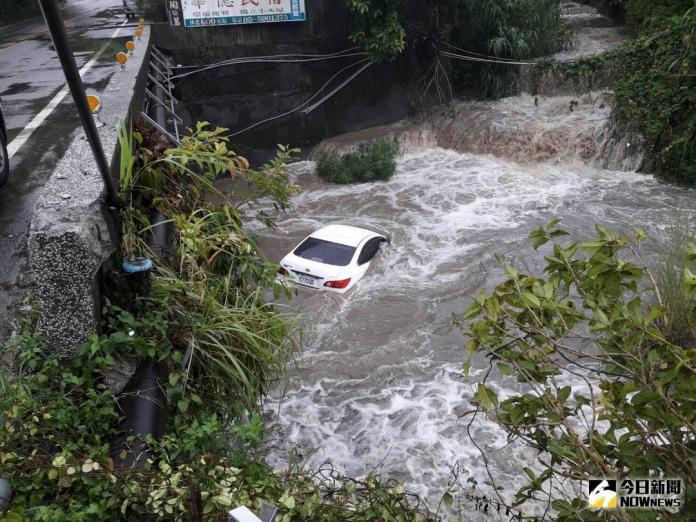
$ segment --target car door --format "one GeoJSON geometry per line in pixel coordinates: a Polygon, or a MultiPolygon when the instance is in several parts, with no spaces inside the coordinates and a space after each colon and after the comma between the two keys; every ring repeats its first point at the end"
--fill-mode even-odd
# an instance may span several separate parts
{"type": "Polygon", "coordinates": [[[370,265],[370,261],[375,257],[381,243],[385,240],[379,236],[366,241],[362,247],[358,249],[359,253],[355,262],[354,263],[355,276],[354,278],[356,281],[362,278],[365,274],[370,265]]]}
{"type": "Polygon", "coordinates": [[[384,239],[380,237],[376,237],[367,241],[363,247],[358,257],[357,264],[361,266],[368,264],[375,256],[379,250],[380,246],[384,239]]]}

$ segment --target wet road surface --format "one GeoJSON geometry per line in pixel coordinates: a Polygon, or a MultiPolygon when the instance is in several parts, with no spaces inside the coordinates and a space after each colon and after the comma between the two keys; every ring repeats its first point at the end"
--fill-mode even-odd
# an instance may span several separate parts
{"type": "MultiPolygon", "coordinates": [[[[9,134],[10,176],[9,183],[0,189],[0,342],[11,330],[11,321],[14,309],[26,295],[33,278],[27,273],[27,252],[26,245],[34,205],[41,189],[77,132],[81,132],[79,119],[70,94],[61,99],[60,94],[65,85],[65,78],[41,17],[0,27],[0,97],[9,134]],[[38,127],[27,137],[28,132],[23,130],[32,122],[38,127]],[[52,104],[56,108],[49,113],[52,104]]],[[[129,31],[122,31],[115,36],[116,28],[125,22],[120,0],[71,0],[62,12],[78,68],[83,69],[101,50],[101,57],[81,75],[88,93],[101,91],[117,69],[114,59],[115,53],[124,48],[129,31]]]]}

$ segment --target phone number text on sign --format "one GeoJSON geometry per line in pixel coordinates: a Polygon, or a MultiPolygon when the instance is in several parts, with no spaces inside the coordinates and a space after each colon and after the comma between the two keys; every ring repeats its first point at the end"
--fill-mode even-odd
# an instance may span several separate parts
{"type": "Polygon", "coordinates": [[[181,0],[184,25],[188,27],[193,27],[217,25],[229,25],[276,22],[293,21],[306,21],[305,0],[181,0]]]}

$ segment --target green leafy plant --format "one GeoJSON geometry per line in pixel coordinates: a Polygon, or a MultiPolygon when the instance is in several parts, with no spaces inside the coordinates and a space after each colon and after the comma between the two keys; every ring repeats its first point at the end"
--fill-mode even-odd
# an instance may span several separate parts
{"type": "MultiPolygon", "coordinates": [[[[5,349],[17,352],[18,367],[13,375],[0,371],[0,470],[12,483],[14,494],[7,521],[108,521],[153,519],[167,521],[224,520],[230,508],[245,505],[257,511],[263,501],[279,505],[279,521],[302,520],[331,521],[434,520],[416,496],[409,494],[396,482],[385,483],[372,476],[359,481],[348,478],[326,465],[317,471],[306,470],[293,459],[286,470],[277,471],[263,461],[263,428],[259,417],[233,418],[193,391],[184,399],[179,391],[181,374],[174,371],[165,384],[172,408],[166,434],[158,442],[148,437],[145,442],[151,457],[142,469],[118,466],[111,457],[109,444],[119,433],[119,417],[115,394],[103,384],[104,377],[126,345],[122,335],[147,345],[160,337],[158,320],[147,326],[120,312],[120,322],[127,328],[136,328],[133,335],[121,330],[106,336],[95,336],[79,350],[74,362],[67,363],[49,354],[40,337],[27,327],[5,349]]],[[[169,324],[164,331],[176,330],[176,325],[169,324]]],[[[205,383],[196,383],[196,389],[205,389],[205,383]]]]}
{"type": "Polygon", "coordinates": [[[351,40],[362,47],[367,52],[371,62],[387,62],[392,61],[403,52],[405,45],[405,30],[400,22],[397,8],[400,3],[400,0],[347,0],[348,6],[353,13],[356,20],[357,29],[351,36],[351,40]]]}
{"type": "MultiPolygon", "coordinates": [[[[543,276],[524,274],[512,267],[505,268],[507,278],[488,294],[481,293],[455,322],[470,339],[466,347],[469,357],[481,353],[491,364],[475,391],[477,414],[493,415],[510,435],[538,452],[541,471],[526,470],[531,481],[517,492],[514,505],[522,505],[533,499],[549,504],[558,512],[556,520],[601,520],[601,516],[593,515],[581,498],[573,497],[571,483],[597,476],[620,477],[675,476],[686,480],[687,502],[678,521],[694,511],[696,472],[693,457],[693,443],[696,432],[696,350],[692,344],[673,344],[659,328],[666,316],[666,307],[654,278],[644,262],[640,246],[647,236],[640,229],[632,239],[597,226],[597,235],[593,240],[558,242],[568,234],[553,222],[529,235],[535,248],[554,242],[547,251],[543,276]],[[516,378],[523,390],[501,400],[487,381],[494,376],[516,378]],[[566,378],[573,378],[577,384],[572,389],[566,378]]],[[[682,279],[684,293],[690,300],[696,290],[696,278],[687,266],[682,279]]],[[[646,520],[640,511],[618,512],[624,520],[646,520]]],[[[691,244],[686,254],[689,262],[696,261],[696,246],[691,244]]],[[[692,306],[688,315],[689,325],[696,324],[696,310],[692,306]]]]}
{"type": "MultiPolygon", "coordinates": [[[[137,236],[131,241],[157,260],[150,298],[139,300],[139,312],[161,317],[177,328],[157,332],[163,339],[162,346],[168,348],[150,356],[159,359],[176,355],[175,363],[183,365],[182,390],[186,396],[193,380],[207,383],[200,392],[206,400],[232,406],[236,412],[255,409],[270,383],[283,373],[285,363],[291,355],[293,322],[263,300],[264,289],[275,287],[275,266],[264,259],[252,237],[243,230],[247,208],[253,208],[260,197],[270,200],[277,211],[284,211],[296,189],[289,181],[285,164],[296,151],[281,146],[277,157],[259,170],[250,169],[247,160],[228,149],[225,129],[209,130],[206,123],[199,123],[189,136],[184,137],[180,146],[161,150],[149,129],[141,121],[141,129],[130,135],[122,130],[121,194],[128,204],[122,215],[125,224],[134,215],[145,215],[154,207],[161,212],[174,230],[173,259],[159,258],[145,246],[150,227],[123,226],[137,236]],[[222,176],[232,177],[234,194],[222,192],[216,182],[222,176]],[[129,146],[139,144],[136,153],[129,146]]],[[[272,217],[257,210],[254,217],[268,226],[273,226],[272,217]]],[[[146,347],[136,346],[135,355],[142,357],[146,347]]],[[[122,324],[128,313],[121,311],[117,315],[122,324]]],[[[124,256],[129,253],[124,241],[124,256]]],[[[125,309],[130,303],[120,303],[125,309]]]]}
{"type": "MultiPolygon", "coordinates": [[[[449,43],[467,51],[495,58],[525,60],[550,55],[560,50],[568,41],[568,29],[561,24],[559,0],[473,0],[445,2],[441,16],[446,22],[445,37],[449,43]]],[[[498,98],[518,91],[519,65],[454,62],[453,69],[455,80],[461,85],[474,82],[477,90],[485,96],[498,98]]]]}
{"type": "Polygon", "coordinates": [[[399,149],[398,143],[381,139],[361,146],[354,152],[349,152],[340,156],[334,152],[329,151],[320,153],[317,158],[317,176],[329,182],[342,184],[378,181],[385,181],[391,178],[396,171],[396,159],[399,149]]]}
{"type": "Polygon", "coordinates": [[[664,260],[657,269],[655,279],[665,313],[656,323],[659,329],[670,342],[682,346],[696,346],[696,325],[690,319],[690,315],[696,307],[696,295],[689,292],[685,284],[685,278],[689,272],[696,273],[696,262],[689,253],[689,244],[696,242],[696,222],[694,216],[686,213],[677,213],[667,232],[668,241],[664,249],[664,260]]]}
{"type": "Polygon", "coordinates": [[[137,13],[152,22],[167,22],[168,20],[166,8],[165,4],[156,0],[136,0],[137,13]]]}
{"type": "Polygon", "coordinates": [[[611,3],[624,9],[627,25],[633,32],[663,26],[667,20],[674,16],[680,16],[693,6],[693,0],[612,0],[611,3]]]}
{"type": "MultiPolygon", "coordinates": [[[[552,74],[556,79],[571,80],[585,89],[591,88],[596,77],[610,78],[614,88],[615,109],[614,114],[618,122],[627,130],[638,131],[645,139],[645,159],[641,169],[674,181],[691,185],[696,181],[696,92],[694,84],[696,60],[696,10],[680,11],[682,3],[676,2],[660,4],[670,6],[669,14],[684,13],[680,16],[665,17],[661,9],[652,10],[651,23],[641,24],[642,32],[634,39],[611,51],[572,62],[561,63],[543,59],[531,70],[534,84],[544,74],[552,74]]],[[[647,8],[649,3],[641,3],[647,8]]]]}
{"type": "Polygon", "coordinates": [[[2,426],[0,433],[0,470],[11,482],[15,492],[9,520],[85,520],[114,510],[117,487],[112,479],[108,442],[119,429],[115,395],[106,388],[100,379],[104,371],[114,364],[114,359],[102,350],[100,341],[96,338],[81,348],[77,360],[71,364],[46,354],[46,348],[32,330],[26,330],[7,344],[6,349],[18,352],[18,366],[14,375],[0,372],[0,418],[2,426]]]}
{"type": "Polygon", "coordinates": [[[647,142],[647,155],[644,168],[673,180],[694,184],[696,178],[696,9],[692,9],[682,16],[669,19],[664,29],[654,35],[641,37],[624,47],[617,62],[617,81],[615,87],[617,117],[642,133],[647,142]]]}

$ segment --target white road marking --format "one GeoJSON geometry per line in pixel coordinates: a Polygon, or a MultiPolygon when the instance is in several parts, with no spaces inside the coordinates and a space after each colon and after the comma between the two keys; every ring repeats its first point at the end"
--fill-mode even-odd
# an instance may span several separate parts
{"type": "MultiPolygon", "coordinates": [[[[67,82],[57,94],[53,97],[45,108],[38,113],[7,147],[8,155],[8,160],[12,158],[31,136],[43,123],[69,93],[69,88],[67,82]]],[[[92,69],[92,68],[111,44],[111,40],[117,37],[122,29],[128,22],[126,19],[121,25],[109,38],[109,39],[97,52],[79,71],[81,77],[92,69]]]]}

